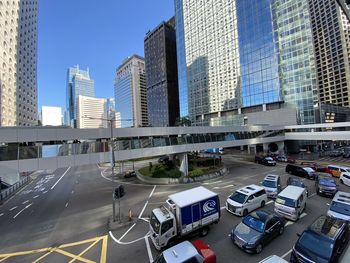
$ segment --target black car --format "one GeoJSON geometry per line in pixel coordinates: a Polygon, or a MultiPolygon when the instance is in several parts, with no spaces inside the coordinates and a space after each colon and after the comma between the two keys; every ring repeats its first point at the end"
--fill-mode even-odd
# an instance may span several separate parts
{"type": "Polygon", "coordinates": [[[259,253],[263,250],[261,249],[270,242],[276,237],[284,232],[285,220],[277,215],[271,213],[264,210],[259,210],[248,215],[243,218],[241,223],[236,226],[231,232],[231,238],[232,242],[245,251],[249,253],[259,253]]]}
{"type": "Polygon", "coordinates": [[[261,164],[269,166],[274,166],[276,165],[276,161],[271,157],[270,156],[266,156],[266,157],[261,158],[257,161],[260,165],[261,164]]]}
{"type": "Polygon", "coordinates": [[[289,177],[287,181],[287,186],[291,185],[303,188],[305,188],[307,193],[307,196],[309,196],[309,192],[308,188],[305,184],[302,179],[291,177],[289,177]]]}
{"type": "Polygon", "coordinates": [[[322,175],[317,175],[315,181],[316,193],[319,195],[334,196],[338,190],[338,186],[336,181],[332,177],[331,175],[327,176],[326,175],[320,176],[322,175]]]}
{"type": "Polygon", "coordinates": [[[161,156],[158,160],[158,164],[159,163],[165,164],[170,160],[168,155],[163,155],[165,156],[161,156]]]}
{"type": "Polygon", "coordinates": [[[322,215],[311,224],[300,236],[293,248],[290,260],[291,263],[312,262],[322,263],[331,262],[338,262],[338,260],[348,243],[349,239],[349,229],[347,222],[335,218],[322,215]]]}
{"type": "Polygon", "coordinates": [[[288,164],[285,169],[286,172],[291,174],[309,179],[315,179],[316,175],[315,171],[312,168],[308,167],[303,167],[293,164],[288,164]]]}

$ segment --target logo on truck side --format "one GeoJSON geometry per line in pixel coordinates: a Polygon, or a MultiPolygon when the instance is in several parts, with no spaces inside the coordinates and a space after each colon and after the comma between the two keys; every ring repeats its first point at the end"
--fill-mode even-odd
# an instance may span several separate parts
{"type": "Polygon", "coordinates": [[[209,211],[215,210],[216,204],[217,203],[213,200],[208,200],[208,201],[204,203],[203,207],[203,211],[206,213],[211,212],[209,211]]]}

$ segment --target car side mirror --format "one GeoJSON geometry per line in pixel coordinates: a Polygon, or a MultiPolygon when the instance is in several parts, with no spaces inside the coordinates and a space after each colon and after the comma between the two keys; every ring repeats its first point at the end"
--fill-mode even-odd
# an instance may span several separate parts
{"type": "Polygon", "coordinates": [[[301,235],[300,233],[296,233],[296,234],[299,238],[301,235]]]}

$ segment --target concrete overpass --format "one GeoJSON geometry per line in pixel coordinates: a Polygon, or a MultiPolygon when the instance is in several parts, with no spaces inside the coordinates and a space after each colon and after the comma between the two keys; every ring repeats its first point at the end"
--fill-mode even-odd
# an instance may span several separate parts
{"type": "MultiPolygon", "coordinates": [[[[350,140],[350,122],[340,123],[284,126],[238,126],[216,127],[172,127],[150,128],[122,128],[113,130],[115,146],[114,150],[116,162],[144,157],[157,156],[167,154],[180,154],[180,161],[187,152],[211,148],[228,147],[263,144],[265,146],[272,142],[277,142],[283,150],[284,140],[350,140]]],[[[99,163],[110,161],[110,150],[109,143],[111,133],[110,129],[81,129],[36,127],[38,128],[0,128],[0,174],[16,174],[23,172],[99,163]]]]}

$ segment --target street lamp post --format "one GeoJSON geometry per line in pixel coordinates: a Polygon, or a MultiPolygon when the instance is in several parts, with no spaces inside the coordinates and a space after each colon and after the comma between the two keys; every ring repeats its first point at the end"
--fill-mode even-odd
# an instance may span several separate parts
{"type": "MultiPolygon", "coordinates": [[[[114,150],[115,146],[113,138],[114,138],[113,129],[113,122],[117,120],[113,119],[97,118],[96,118],[88,116],[84,116],[84,118],[108,121],[110,126],[110,139],[112,155],[111,173],[112,179],[112,190],[113,188],[112,194],[113,218],[113,222],[115,222],[115,217],[116,219],[115,212],[115,191],[114,187],[115,167],[115,155],[114,150]]],[[[118,190],[118,220],[120,224],[121,222],[121,211],[120,213],[121,207],[120,203],[121,195],[121,183],[119,183],[118,190]]],[[[131,121],[134,119],[125,119],[123,120],[118,120],[121,121],[131,121]]]]}

